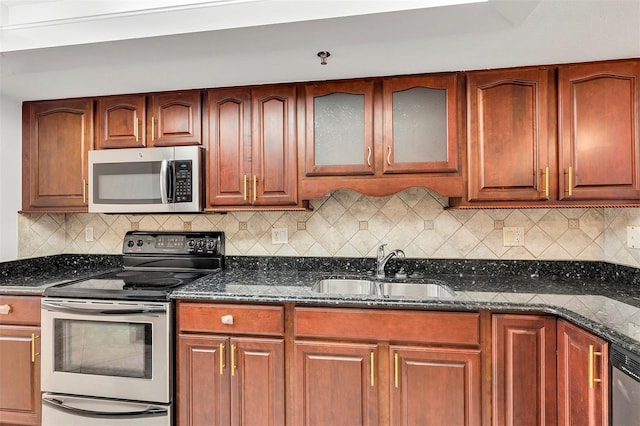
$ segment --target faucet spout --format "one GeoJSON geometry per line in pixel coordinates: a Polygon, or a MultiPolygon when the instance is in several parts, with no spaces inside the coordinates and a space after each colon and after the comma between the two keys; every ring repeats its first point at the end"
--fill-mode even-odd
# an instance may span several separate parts
{"type": "Polygon", "coordinates": [[[376,278],[381,279],[385,278],[385,269],[386,264],[390,259],[394,257],[401,258],[405,258],[405,254],[402,249],[397,249],[390,252],[385,256],[385,248],[386,244],[383,244],[378,247],[377,255],[376,268],[376,278]]]}

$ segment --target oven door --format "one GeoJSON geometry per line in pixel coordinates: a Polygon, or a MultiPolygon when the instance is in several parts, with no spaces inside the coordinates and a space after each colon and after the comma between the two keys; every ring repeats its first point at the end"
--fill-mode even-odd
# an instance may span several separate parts
{"type": "Polygon", "coordinates": [[[171,359],[170,354],[171,312],[169,303],[111,301],[44,298],[41,303],[41,374],[43,391],[69,394],[165,403],[171,402],[171,359]]]}
{"type": "Polygon", "coordinates": [[[95,398],[88,398],[57,394],[45,393],[42,397],[42,426],[108,426],[112,425],[122,426],[126,425],[145,426],[171,426],[171,405],[163,405],[95,398]]]}

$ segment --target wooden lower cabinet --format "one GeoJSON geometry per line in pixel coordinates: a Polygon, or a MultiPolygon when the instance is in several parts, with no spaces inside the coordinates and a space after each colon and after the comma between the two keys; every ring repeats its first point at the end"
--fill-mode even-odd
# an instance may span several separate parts
{"type": "Polygon", "coordinates": [[[558,361],[558,425],[581,425],[588,426],[607,425],[609,421],[608,398],[609,381],[608,376],[608,346],[607,342],[564,320],[558,320],[557,339],[558,361]]]}
{"type": "Polygon", "coordinates": [[[40,297],[8,297],[0,296],[0,305],[9,307],[9,313],[5,315],[0,315],[0,425],[39,425],[41,421],[40,374],[40,297]]]}
{"type": "Polygon", "coordinates": [[[268,425],[279,426],[285,424],[285,404],[284,339],[280,337],[264,337],[259,335],[272,333],[271,325],[276,324],[282,316],[282,308],[192,303],[183,303],[178,305],[177,379],[177,424],[181,426],[220,425],[268,425]],[[205,333],[193,333],[194,330],[207,331],[221,331],[226,328],[239,333],[252,333],[259,336],[228,335],[205,333]],[[229,324],[229,317],[233,318],[229,324]]]}
{"type": "Polygon", "coordinates": [[[509,314],[494,314],[492,320],[492,379],[493,425],[556,425],[556,320],[554,316],[509,314]]]}
{"type": "Polygon", "coordinates": [[[393,373],[390,378],[390,417],[392,425],[481,425],[481,362],[479,349],[434,348],[424,347],[390,346],[390,369],[393,373]]]}

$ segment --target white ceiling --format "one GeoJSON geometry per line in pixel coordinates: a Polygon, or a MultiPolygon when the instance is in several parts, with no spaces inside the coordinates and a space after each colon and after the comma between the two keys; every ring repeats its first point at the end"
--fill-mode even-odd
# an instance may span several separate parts
{"type": "Polygon", "coordinates": [[[481,2],[442,0],[133,0],[0,0],[0,94],[21,99],[42,99],[165,90],[432,72],[640,57],[640,0],[492,0],[481,2]],[[321,66],[316,53],[321,50],[331,51],[327,66],[321,66]]]}

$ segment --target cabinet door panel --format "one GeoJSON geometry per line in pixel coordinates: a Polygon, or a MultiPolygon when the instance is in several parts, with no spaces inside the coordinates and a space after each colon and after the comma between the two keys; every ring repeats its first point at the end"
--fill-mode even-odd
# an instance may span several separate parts
{"type": "Polygon", "coordinates": [[[180,334],[178,338],[177,369],[177,417],[179,426],[222,425],[230,425],[230,400],[229,369],[225,368],[227,360],[223,357],[229,342],[227,338],[211,336],[197,336],[180,334]]]}
{"type": "Polygon", "coordinates": [[[146,95],[124,95],[120,96],[111,96],[98,98],[97,105],[97,134],[96,149],[113,148],[129,148],[142,147],[146,146],[146,134],[145,130],[146,116],[146,95]]]}
{"type": "Polygon", "coordinates": [[[560,197],[568,199],[628,199],[637,200],[640,196],[640,170],[639,161],[640,137],[639,133],[640,89],[640,61],[598,64],[583,64],[572,66],[560,67],[558,76],[560,119],[560,156],[562,160],[560,197]]]}
{"type": "Polygon", "coordinates": [[[252,99],[253,119],[251,164],[253,205],[278,205],[297,204],[297,161],[295,111],[295,86],[273,87],[256,88],[252,90],[252,99]]]}
{"type": "Polygon", "coordinates": [[[75,100],[52,101],[25,103],[23,110],[23,211],[86,212],[87,207],[86,200],[87,162],[88,151],[93,145],[93,101],[85,99],[75,100]]]}
{"type": "Polygon", "coordinates": [[[391,423],[395,425],[425,425],[430,424],[455,425],[479,425],[481,421],[481,397],[480,350],[408,347],[404,346],[391,346],[390,369],[393,373],[390,377],[391,399],[390,411],[391,423]]]}
{"type": "Polygon", "coordinates": [[[457,117],[457,81],[454,75],[444,77],[400,78],[385,80],[383,84],[384,150],[383,157],[384,173],[400,172],[407,173],[442,172],[454,172],[458,170],[457,117]]]}
{"type": "MultiPolygon", "coordinates": [[[[40,423],[41,402],[40,397],[40,361],[39,356],[32,357],[32,343],[33,335],[40,336],[40,327],[14,326],[0,326],[0,377],[0,424],[30,424],[35,425],[40,423]]],[[[39,339],[35,338],[34,354],[39,354],[40,350],[39,339]]]]}
{"type": "Polygon", "coordinates": [[[207,168],[209,179],[208,191],[210,205],[241,205],[250,203],[248,181],[251,171],[251,114],[250,91],[246,89],[231,89],[227,90],[212,90],[208,92],[208,119],[210,131],[207,168]]]}
{"type": "Polygon", "coordinates": [[[609,387],[608,372],[608,346],[605,341],[563,320],[558,320],[557,334],[558,366],[558,425],[576,425],[595,426],[608,424],[608,391],[609,387]],[[595,378],[600,380],[589,383],[591,378],[595,378]]]}
{"type": "Polygon", "coordinates": [[[555,318],[546,316],[510,315],[493,315],[493,349],[492,353],[493,397],[493,424],[498,425],[556,425],[556,323],[555,318]]]}
{"type": "Polygon", "coordinates": [[[151,114],[149,131],[151,143],[156,146],[196,145],[201,144],[201,94],[199,90],[181,92],[171,92],[151,95],[151,114]]]}
{"type": "Polygon", "coordinates": [[[311,85],[306,86],[306,175],[357,175],[374,173],[373,113],[373,82],[360,81],[358,82],[334,83],[311,85]]]}
{"type": "Polygon", "coordinates": [[[296,341],[295,346],[294,424],[299,425],[377,425],[377,392],[375,384],[371,382],[371,352],[377,360],[376,344],[345,344],[322,342],[310,342],[296,341]]]}
{"type": "Polygon", "coordinates": [[[284,340],[278,339],[232,338],[231,343],[235,352],[232,361],[236,363],[232,367],[231,378],[231,415],[232,425],[266,425],[279,426],[285,424],[284,347],[284,340]]]}
{"type": "Polygon", "coordinates": [[[549,81],[549,69],[523,69],[515,70],[478,72],[470,73],[468,79],[469,143],[469,201],[491,200],[541,200],[548,199],[550,194],[549,169],[548,101],[549,81]]]}

